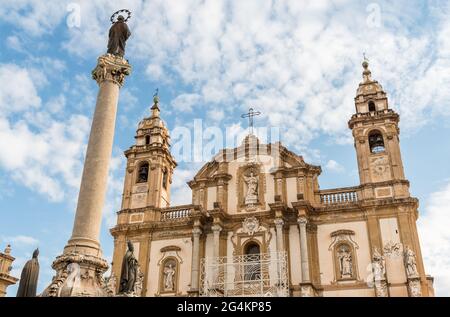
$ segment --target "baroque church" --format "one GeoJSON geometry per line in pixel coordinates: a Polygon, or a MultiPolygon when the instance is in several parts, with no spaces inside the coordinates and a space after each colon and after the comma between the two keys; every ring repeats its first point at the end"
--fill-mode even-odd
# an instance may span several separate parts
{"type": "Polygon", "coordinates": [[[111,276],[120,278],[123,259],[129,243],[138,262],[142,285],[141,296],[372,296],[434,296],[433,279],[425,273],[416,224],[418,216],[418,199],[410,196],[409,181],[405,178],[399,143],[399,115],[389,107],[387,96],[381,85],[371,78],[368,62],[363,61],[363,80],[359,85],[355,99],[355,112],[347,123],[353,134],[359,174],[360,184],[346,188],[321,189],[318,182],[322,167],[309,164],[299,155],[289,150],[280,143],[262,144],[251,132],[238,147],[221,151],[199,170],[188,184],[192,191],[192,205],[170,206],[172,176],[177,164],[171,153],[169,132],[161,116],[158,97],[155,97],[150,116],[139,123],[134,144],[125,153],[127,160],[121,209],[117,214],[117,224],[110,231],[114,239],[113,263],[111,276]]]}

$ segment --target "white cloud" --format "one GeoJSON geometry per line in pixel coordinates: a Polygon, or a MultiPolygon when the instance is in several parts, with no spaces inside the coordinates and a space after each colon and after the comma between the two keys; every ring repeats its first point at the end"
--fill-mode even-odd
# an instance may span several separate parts
{"type": "Polygon", "coordinates": [[[198,105],[199,104],[201,100],[201,96],[198,94],[180,94],[172,101],[171,106],[172,107],[174,111],[185,112],[192,112],[194,106],[198,105]]]}
{"type": "MultiPolygon", "coordinates": [[[[196,168],[188,169],[183,169],[177,168],[174,172],[172,179],[171,190],[171,205],[176,206],[174,205],[188,204],[192,203],[192,192],[186,182],[191,181],[196,173],[196,168]]],[[[200,164],[193,164],[197,166],[200,164]]]]}
{"type": "Polygon", "coordinates": [[[342,173],[344,171],[344,167],[340,164],[334,160],[329,160],[325,166],[326,169],[332,172],[338,173],[342,173]]]}
{"type": "MultiPolygon", "coordinates": [[[[436,2],[429,3],[426,13],[417,6],[380,2],[381,18],[379,27],[367,22],[370,11],[365,3],[356,3],[345,0],[335,1],[285,1],[281,2],[259,1],[161,1],[120,1],[117,5],[105,0],[81,3],[81,26],[69,29],[69,39],[62,45],[71,53],[86,58],[93,58],[106,49],[107,25],[105,18],[119,6],[126,6],[134,13],[129,23],[132,35],[127,44],[127,56],[144,63],[143,71],[153,80],[172,78],[164,84],[171,85],[180,81],[192,88],[193,92],[183,92],[171,102],[182,112],[191,112],[195,104],[209,112],[223,108],[226,125],[236,123],[236,112],[253,106],[261,110],[268,125],[283,127],[287,133],[286,141],[298,149],[320,135],[325,134],[341,143],[350,143],[351,139],[346,122],[354,111],[353,100],[362,69],[359,64],[364,51],[368,53],[374,77],[384,85],[390,97],[390,105],[402,115],[402,128],[411,131],[440,115],[449,115],[450,90],[441,88],[449,84],[450,47],[448,18],[450,5],[436,2]],[[427,28],[418,28],[428,14],[427,28]]],[[[25,18],[17,27],[25,29],[39,25],[41,30],[50,30],[68,14],[63,5],[52,7],[46,22],[41,16],[44,6],[35,1],[23,1],[16,4],[6,4],[6,8],[13,13],[9,16],[25,18]],[[36,14],[36,21],[26,21],[36,14]]]]}
{"type": "MultiPolygon", "coordinates": [[[[65,98],[62,94],[48,101],[45,108],[41,108],[42,101],[38,94],[38,89],[27,70],[16,65],[14,64],[0,65],[0,85],[2,89],[0,93],[0,148],[8,150],[0,151],[0,165],[15,181],[49,197],[53,201],[61,201],[65,196],[67,190],[77,190],[79,185],[83,154],[89,127],[89,121],[85,116],[73,114],[59,120],[55,119],[53,115],[62,111],[65,104],[65,98]]],[[[45,74],[40,75],[46,80],[45,74]]]]}
{"type": "Polygon", "coordinates": [[[26,246],[24,247],[31,246],[37,246],[39,242],[39,240],[33,237],[24,235],[16,235],[18,236],[2,237],[2,239],[5,243],[10,244],[14,247],[16,246],[21,247],[26,246]]]}
{"type": "Polygon", "coordinates": [[[123,184],[123,177],[125,172],[126,160],[122,150],[118,148],[114,148],[110,163],[107,184],[107,191],[105,203],[103,210],[103,217],[105,220],[107,228],[110,228],[116,225],[117,218],[116,217],[116,212],[120,210],[122,200],[123,184]]]}
{"type": "Polygon", "coordinates": [[[40,107],[41,103],[41,99],[38,95],[32,76],[27,70],[13,64],[2,64],[0,67],[0,112],[4,114],[15,112],[19,112],[29,108],[29,107],[36,108],[40,107]]]}
{"type": "Polygon", "coordinates": [[[23,52],[24,51],[21,40],[16,36],[8,36],[6,40],[6,44],[8,48],[12,49],[19,52],[23,52]]]}
{"type": "Polygon", "coordinates": [[[49,112],[53,114],[62,113],[66,104],[66,97],[62,94],[59,95],[51,98],[48,101],[45,106],[49,111],[49,112]]]}
{"type": "Polygon", "coordinates": [[[435,291],[438,296],[450,296],[450,232],[448,229],[450,225],[450,181],[440,190],[432,194],[426,204],[423,213],[419,219],[417,224],[420,235],[422,251],[425,264],[426,273],[432,275],[435,279],[435,291]]]}
{"type": "Polygon", "coordinates": [[[46,33],[50,32],[59,24],[66,13],[66,5],[65,1],[57,1],[45,2],[37,0],[24,0],[16,1],[0,0],[0,13],[3,21],[11,23],[14,27],[23,31],[32,36],[41,36],[46,33]]]}

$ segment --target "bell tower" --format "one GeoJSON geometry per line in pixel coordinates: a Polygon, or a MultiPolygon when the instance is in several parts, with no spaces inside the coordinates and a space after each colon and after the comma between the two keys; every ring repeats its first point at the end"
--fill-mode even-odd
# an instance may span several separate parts
{"type": "Polygon", "coordinates": [[[382,87],[377,81],[372,79],[368,61],[365,59],[362,64],[363,68],[363,80],[359,85],[355,99],[356,112],[351,118],[348,124],[352,132],[354,139],[354,145],[356,150],[360,181],[360,184],[364,186],[364,198],[384,198],[393,197],[398,198],[409,197],[409,183],[405,178],[400,150],[399,137],[399,116],[396,112],[389,108],[388,99],[382,87]]]}
{"type": "Polygon", "coordinates": [[[132,209],[148,207],[162,208],[170,206],[170,189],[173,171],[177,164],[171,154],[170,149],[170,139],[169,132],[164,122],[160,117],[159,98],[157,91],[153,99],[153,104],[150,117],[145,118],[139,123],[135,138],[137,142],[125,152],[127,163],[122,203],[122,209],[132,209]]]}

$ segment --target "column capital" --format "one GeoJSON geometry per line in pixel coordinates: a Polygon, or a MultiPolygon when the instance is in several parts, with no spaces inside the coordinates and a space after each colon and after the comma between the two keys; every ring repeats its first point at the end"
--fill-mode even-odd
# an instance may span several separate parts
{"type": "Polygon", "coordinates": [[[192,233],[194,236],[195,237],[199,237],[202,233],[203,232],[201,228],[197,227],[194,227],[192,231],[192,233]]]}
{"type": "Polygon", "coordinates": [[[211,228],[211,229],[214,233],[218,232],[219,233],[221,232],[223,228],[218,224],[214,224],[211,228]]]}
{"type": "Polygon", "coordinates": [[[278,227],[280,227],[284,225],[284,220],[281,218],[277,218],[274,220],[274,224],[278,227]]]}
{"type": "Polygon", "coordinates": [[[301,225],[305,225],[309,222],[308,221],[306,217],[299,217],[297,220],[298,224],[301,225]]]}
{"type": "Polygon", "coordinates": [[[97,81],[99,85],[105,81],[110,81],[116,84],[120,87],[123,87],[125,77],[131,73],[131,66],[125,58],[121,57],[110,54],[100,55],[96,68],[92,72],[92,78],[97,81]]]}

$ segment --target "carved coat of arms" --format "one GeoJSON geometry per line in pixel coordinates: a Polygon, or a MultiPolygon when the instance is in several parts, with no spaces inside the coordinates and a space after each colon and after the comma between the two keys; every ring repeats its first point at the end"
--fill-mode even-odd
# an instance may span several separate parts
{"type": "Polygon", "coordinates": [[[248,233],[246,234],[252,235],[259,230],[259,222],[257,218],[255,217],[247,217],[243,222],[243,232],[248,233]]]}

